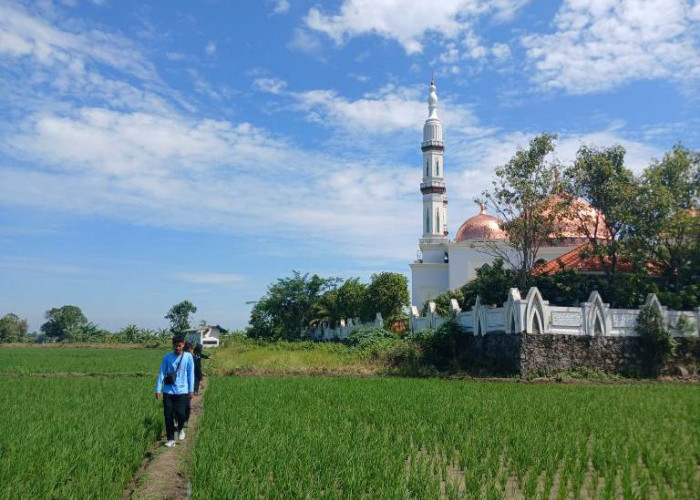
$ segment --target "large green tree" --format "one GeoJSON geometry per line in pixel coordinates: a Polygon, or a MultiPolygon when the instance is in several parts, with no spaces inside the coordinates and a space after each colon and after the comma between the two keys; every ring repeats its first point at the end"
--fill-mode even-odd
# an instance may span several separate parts
{"type": "Polygon", "coordinates": [[[6,343],[19,341],[26,337],[27,331],[27,323],[26,319],[22,319],[17,315],[13,313],[9,313],[0,319],[0,342],[6,343]]]}
{"type": "Polygon", "coordinates": [[[598,258],[606,276],[609,286],[612,286],[621,256],[625,252],[623,239],[631,230],[633,207],[639,191],[638,183],[630,169],[625,166],[625,150],[621,145],[600,149],[583,145],[578,151],[575,163],[566,170],[567,192],[570,199],[568,214],[571,219],[577,221],[578,231],[586,235],[589,245],[589,254],[598,258]],[[587,201],[594,210],[583,210],[574,202],[575,198],[581,198],[587,201]]]}
{"type": "Polygon", "coordinates": [[[362,317],[366,296],[366,285],[360,282],[358,278],[350,278],[341,283],[341,278],[330,278],[327,286],[328,290],[321,296],[316,307],[314,309],[312,322],[327,322],[333,327],[337,326],[341,319],[362,317]]]}
{"type": "Polygon", "coordinates": [[[316,275],[303,274],[294,270],[291,277],[278,279],[276,283],[268,287],[267,294],[256,302],[251,312],[250,325],[248,332],[250,337],[294,340],[302,337],[307,327],[314,321],[319,319],[321,306],[320,300],[322,295],[337,284],[337,278],[326,279],[316,275]]]}
{"type": "Polygon", "coordinates": [[[653,162],[643,173],[641,190],[637,202],[633,205],[636,218],[633,245],[640,259],[651,261],[659,268],[667,287],[675,292],[679,291],[684,285],[698,283],[700,267],[700,152],[690,150],[677,143],[671,152],[667,152],[661,160],[653,162]]]}
{"type": "Polygon", "coordinates": [[[66,305],[59,308],[52,308],[44,314],[47,321],[39,327],[43,333],[49,337],[59,340],[63,340],[71,337],[71,332],[88,324],[88,320],[79,307],[72,305],[66,305]]]}
{"type": "Polygon", "coordinates": [[[176,335],[180,335],[190,328],[190,321],[189,319],[190,315],[196,313],[197,308],[193,303],[188,300],[184,300],[177,304],[173,305],[165,316],[165,319],[168,319],[170,323],[170,331],[176,335]]]}
{"type": "Polygon", "coordinates": [[[493,183],[493,189],[482,193],[484,200],[494,207],[498,216],[503,222],[503,228],[509,236],[507,248],[497,244],[488,245],[484,248],[485,252],[502,259],[517,272],[518,286],[524,290],[529,276],[534,268],[538,252],[542,246],[556,238],[558,214],[562,208],[552,196],[556,191],[557,164],[553,157],[556,135],[542,134],[531,140],[528,149],[518,149],[508,163],[495,169],[496,179],[493,183]]]}
{"type": "Polygon", "coordinates": [[[371,280],[366,290],[366,296],[365,319],[371,319],[376,312],[380,312],[385,321],[390,321],[403,316],[403,307],[410,305],[410,298],[408,288],[408,280],[404,275],[387,271],[371,275],[371,280]]]}

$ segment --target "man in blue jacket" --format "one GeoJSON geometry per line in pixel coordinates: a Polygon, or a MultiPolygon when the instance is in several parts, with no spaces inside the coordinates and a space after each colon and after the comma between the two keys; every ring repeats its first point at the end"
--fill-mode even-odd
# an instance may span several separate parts
{"type": "Polygon", "coordinates": [[[164,446],[171,447],[175,446],[175,427],[174,420],[177,421],[178,439],[185,440],[185,433],[183,429],[186,418],[187,408],[189,401],[194,395],[194,361],[192,355],[184,350],[184,338],[177,336],[173,338],[173,351],[165,355],[161,363],[157,381],[155,398],[160,399],[162,393],[167,440],[164,446]]]}

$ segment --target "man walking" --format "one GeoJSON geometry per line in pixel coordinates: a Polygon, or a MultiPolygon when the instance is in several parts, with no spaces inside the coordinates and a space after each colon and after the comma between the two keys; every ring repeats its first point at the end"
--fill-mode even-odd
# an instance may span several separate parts
{"type": "Polygon", "coordinates": [[[155,398],[160,399],[162,393],[167,441],[164,446],[171,447],[175,446],[175,420],[177,424],[178,439],[185,440],[185,433],[183,427],[186,420],[188,404],[194,393],[194,363],[192,355],[184,350],[184,338],[175,335],[172,342],[174,351],[165,355],[161,363],[157,381],[155,398]]]}

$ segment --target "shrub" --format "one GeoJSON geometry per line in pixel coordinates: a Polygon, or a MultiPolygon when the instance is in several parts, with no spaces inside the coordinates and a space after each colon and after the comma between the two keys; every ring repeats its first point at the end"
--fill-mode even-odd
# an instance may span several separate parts
{"type": "Polygon", "coordinates": [[[460,369],[467,354],[468,340],[468,335],[465,329],[457,322],[455,317],[452,317],[435,330],[423,330],[417,335],[417,340],[423,352],[423,358],[425,362],[433,365],[439,370],[445,370],[456,371],[460,369]]]}
{"type": "Polygon", "coordinates": [[[372,359],[381,365],[405,375],[418,375],[421,371],[422,351],[418,343],[408,339],[386,338],[375,344],[368,351],[372,359]]]}
{"type": "Polygon", "coordinates": [[[674,354],[677,344],[670,331],[664,321],[660,311],[648,303],[642,307],[637,318],[636,330],[639,335],[642,353],[643,368],[647,373],[656,375],[667,360],[674,354]]]}
{"type": "Polygon", "coordinates": [[[394,338],[392,334],[380,327],[360,327],[353,331],[347,338],[347,344],[351,347],[360,350],[364,350],[384,341],[384,339],[390,338],[394,338]]]}

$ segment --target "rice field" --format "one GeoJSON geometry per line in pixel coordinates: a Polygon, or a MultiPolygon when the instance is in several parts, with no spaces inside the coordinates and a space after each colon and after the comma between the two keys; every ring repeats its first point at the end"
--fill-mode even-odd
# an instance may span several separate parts
{"type": "Polygon", "coordinates": [[[658,498],[697,499],[700,487],[700,387],[696,385],[637,383],[626,385],[531,385],[516,383],[461,382],[430,379],[268,378],[216,378],[211,380],[193,460],[193,498],[338,499],[577,498],[658,498]]]}
{"type": "Polygon", "coordinates": [[[96,374],[112,374],[153,375],[154,380],[161,360],[167,349],[153,349],[116,347],[100,348],[78,347],[9,347],[0,349],[0,374],[44,374],[67,373],[96,374]]]}
{"type": "MultiPolygon", "coordinates": [[[[19,499],[119,499],[126,485],[143,460],[147,447],[157,439],[163,427],[162,407],[153,400],[153,379],[140,377],[61,377],[55,378],[16,376],[2,376],[0,381],[3,385],[0,397],[0,497],[8,500],[19,499]]],[[[59,360],[65,356],[65,350],[52,350],[59,360]]],[[[32,354],[41,351],[33,348],[32,354]]],[[[94,354],[99,350],[88,350],[94,354]]]]}

